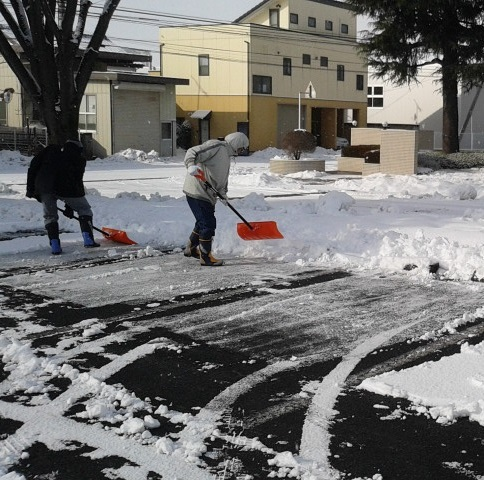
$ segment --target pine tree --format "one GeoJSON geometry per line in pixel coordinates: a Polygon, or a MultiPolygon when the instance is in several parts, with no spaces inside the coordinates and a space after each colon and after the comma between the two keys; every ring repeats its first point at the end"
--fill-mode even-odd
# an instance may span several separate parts
{"type": "Polygon", "coordinates": [[[443,99],[443,149],[445,153],[459,152],[459,133],[458,96],[459,84],[465,91],[482,84],[484,80],[484,2],[472,0],[435,0],[431,2],[423,2],[419,0],[348,0],[356,13],[370,17],[372,21],[368,30],[364,33],[360,48],[362,54],[368,58],[368,65],[373,68],[377,77],[385,77],[399,85],[416,81],[421,67],[428,65],[436,65],[443,99]]]}

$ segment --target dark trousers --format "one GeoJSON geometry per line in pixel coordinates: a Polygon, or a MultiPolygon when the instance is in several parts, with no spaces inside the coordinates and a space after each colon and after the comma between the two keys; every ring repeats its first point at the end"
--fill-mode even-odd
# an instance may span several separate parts
{"type": "Polygon", "coordinates": [[[199,233],[200,239],[210,240],[215,234],[216,225],[215,210],[215,206],[210,203],[210,202],[194,198],[187,196],[187,202],[196,220],[195,224],[194,231],[199,233]]]}
{"type": "Polygon", "coordinates": [[[57,200],[60,200],[72,208],[80,216],[88,216],[92,217],[93,213],[89,203],[85,197],[62,197],[52,194],[41,194],[41,201],[43,206],[44,222],[46,226],[53,222],[57,222],[59,217],[57,207],[57,200]]]}

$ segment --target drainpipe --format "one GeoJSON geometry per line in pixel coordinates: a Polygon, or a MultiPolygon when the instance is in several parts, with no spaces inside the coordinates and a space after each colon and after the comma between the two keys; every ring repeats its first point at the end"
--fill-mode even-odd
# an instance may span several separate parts
{"type": "Polygon", "coordinates": [[[113,95],[114,88],[113,81],[109,79],[110,91],[110,114],[111,118],[110,121],[110,125],[111,135],[110,133],[111,141],[111,155],[115,154],[114,153],[114,117],[113,119],[114,111],[113,99],[114,93],[113,95]]]}
{"type": "Polygon", "coordinates": [[[247,47],[247,119],[249,134],[250,132],[250,83],[251,85],[250,78],[250,61],[251,63],[250,54],[250,42],[246,41],[243,41],[246,43],[247,47]]]}

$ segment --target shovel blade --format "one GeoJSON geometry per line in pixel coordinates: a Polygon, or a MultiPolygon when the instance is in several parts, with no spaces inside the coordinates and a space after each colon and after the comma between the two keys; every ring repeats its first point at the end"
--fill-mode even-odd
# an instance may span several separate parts
{"type": "Polygon", "coordinates": [[[126,232],[121,230],[114,229],[107,227],[102,227],[102,230],[106,238],[115,242],[130,245],[136,245],[137,243],[129,238],[126,232]]]}
{"type": "Polygon", "coordinates": [[[260,222],[251,222],[250,225],[252,229],[248,227],[245,223],[237,223],[237,232],[240,237],[244,240],[259,240],[280,239],[284,238],[280,231],[278,229],[276,222],[272,221],[264,221],[260,222]]]}

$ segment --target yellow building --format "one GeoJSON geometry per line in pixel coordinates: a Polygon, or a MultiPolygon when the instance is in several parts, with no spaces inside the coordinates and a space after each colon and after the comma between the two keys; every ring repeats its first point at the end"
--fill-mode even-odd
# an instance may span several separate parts
{"type": "Polygon", "coordinates": [[[230,24],[196,25],[160,28],[161,72],[163,76],[189,78],[189,85],[177,87],[177,118],[183,120],[189,119],[194,129],[194,143],[200,143],[210,138],[222,137],[233,131],[241,131],[249,135],[251,151],[273,146],[279,147],[285,133],[296,128],[303,128],[312,132],[318,139],[318,144],[327,148],[336,148],[337,137],[346,137],[351,123],[355,121],[361,126],[366,126],[367,91],[367,69],[356,49],[357,18],[345,3],[332,0],[265,0],[230,24]]]}

